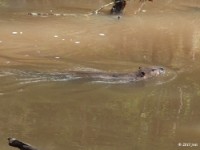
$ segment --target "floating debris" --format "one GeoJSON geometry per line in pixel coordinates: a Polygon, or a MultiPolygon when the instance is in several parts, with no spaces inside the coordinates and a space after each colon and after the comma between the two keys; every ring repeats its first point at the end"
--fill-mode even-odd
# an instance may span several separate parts
{"type": "Polygon", "coordinates": [[[1,44],[3,42],[1,41],[0,41],[1,44]]]}
{"type": "Polygon", "coordinates": [[[55,38],[58,38],[58,35],[54,35],[55,38]]]}
{"type": "Polygon", "coordinates": [[[55,59],[60,59],[60,57],[56,56],[55,59]]]}
{"type": "Polygon", "coordinates": [[[103,33],[99,33],[100,36],[105,36],[105,34],[103,33]]]}
{"type": "Polygon", "coordinates": [[[6,61],[6,64],[10,64],[10,61],[6,61]]]}
{"type": "Polygon", "coordinates": [[[19,33],[17,32],[12,32],[13,35],[17,35],[19,33]]]}
{"type": "Polygon", "coordinates": [[[65,39],[61,39],[64,41],[65,41],[65,39]]]}
{"type": "Polygon", "coordinates": [[[21,36],[23,33],[24,32],[20,32],[21,36]]]}
{"type": "Polygon", "coordinates": [[[8,138],[8,142],[9,146],[16,147],[14,148],[19,148],[21,150],[36,150],[38,149],[34,147],[29,144],[25,143],[14,138],[8,138]]]}

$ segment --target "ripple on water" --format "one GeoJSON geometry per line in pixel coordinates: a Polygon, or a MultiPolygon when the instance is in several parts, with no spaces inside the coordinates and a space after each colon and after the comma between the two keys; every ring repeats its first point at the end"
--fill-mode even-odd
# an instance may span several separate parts
{"type": "Polygon", "coordinates": [[[36,72],[25,72],[21,71],[23,72],[19,72],[17,80],[21,83],[19,84],[39,83],[37,82],[47,82],[58,81],[56,82],[67,81],[76,79],[78,78],[74,76],[66,73],[53,72],[53,73],[36,72]]]}
{"type": "Polygon", "coordinates": [[[160,85],[165,84],[171,82],[176,79],[177,75],[177,72],[174,71],[169,69],[166,69],[165,75],[161,76],[157,78],[156,77],[155,84],[156,85],[160,85]]]}

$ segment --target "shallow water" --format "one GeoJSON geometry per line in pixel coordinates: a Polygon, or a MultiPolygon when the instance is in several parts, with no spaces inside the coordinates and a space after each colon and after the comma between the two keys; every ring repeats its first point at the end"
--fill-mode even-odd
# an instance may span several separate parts
{"type": "Polygon", "coordinates": [[[97,15],[87,15],[108,1],[100,1],[82,6],[82,1],[72,2],[61,7],[49,2],[47,8],[38,2],[30,5],[26,4],[14,7],[4,8],[0,10],[0,116],[0,142],[2,150],[12,149],[7,146],[7,137],[16,137],[34,145],[40,149],[53,150],[61,149],[82,150],[170,150],[189,148],[180,146],[178,144],[188,143],[199,146],[190,147],[189,149],[199,149],[200,143],[200,108],[200,80],[199,76],[200,70],[200,3],[194,0],[189,2],[185,0],[179,1],[168,0],[161,2],[147,3],[140,12],[136,12],[141,4],[133,2],[128,3],[124,14],[119,21],[116,16],[107,16],[108,7],[97,15]],[[164,76],[139,82],[127,83],[94,82],[86,79],[75,80],[66,75],[67,72],[77,70],[81,71],[128,72],[136,71],[139,66],[143,67],[154,66],[163,66],[167,71],[164,76]],[[56,13],[66,13],[66,16],[33,17],[26,14],[30,12],[48,12],[52,9],[56,13]],[[38,4],[42,5],[38,8],[38,4]]]}

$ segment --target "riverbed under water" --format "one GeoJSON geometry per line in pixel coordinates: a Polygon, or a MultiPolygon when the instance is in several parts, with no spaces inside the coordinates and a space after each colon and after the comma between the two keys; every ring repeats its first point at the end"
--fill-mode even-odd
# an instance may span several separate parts
{"type": "Polygon", "coordinates": [[[171,1],[147,3],[138,13],[139,4],[135,2],[129,2],[123,16],[118,21],[117,16],[108,16],[108,7],[95,16],[89,13],[109,1],[102,1],[82,7],[81,1],[71,2],[69,7],[61,7],[50,5],[45,8],[37,8],[28,6],[20,8],[1,8],[0,15],[0,138],[1,150],[11,150],[7,145],[7,137],[15,137],[32,144],[42,150],[152,150],[172,150],[188,148],[179,145],[185,143],[194,144],[189,149],[198,149],[200,145],[200,80],[199,76],[200,72],[200,3],[196,1],[184,1],[175,4],[171,1]],[[82,71],[127,72],[135,71],[140,67],[148,67],[151,66],[161,66],[165,68],[167,73],[162,77],[132,83],[94,82],[87,79],[75,80],[65,77],[65,73],[74,70],[82,71]],[[52,10],[56,13],[65,13],[65,16],[27,16],[28,12],[48,12],[52,10]]]}

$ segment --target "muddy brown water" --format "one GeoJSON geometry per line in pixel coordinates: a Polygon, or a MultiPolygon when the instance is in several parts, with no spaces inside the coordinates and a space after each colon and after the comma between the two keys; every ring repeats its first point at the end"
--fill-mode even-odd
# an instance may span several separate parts
{"type": "Polygon", "coordinates": [[[200,3],[196,1],[180,1],[166,0],[162,2],[147,3],[140,12],[134,14],[139,6],[136,2],[129,2],[123,16],[118,21],[117,16],[107,16],[108,7],[97,15],[85,15],[110,1],[97,1],[93,3],[82,5],[82,1],[70,1],[68,8],[66,3],[61,7],[49,2],[47,8],[39,7],[39,2],[21,5],[17,5],[2,7],[0,15],[0,142],[2,150],[8,150],[13,149],[7,146],[7,137],[15,137],[32,144],[42,150],[63,150],[67,149],[74,150],[154,150],[199,149],[200,143],[200,68],[200,3]],[[130,83],[95,82],[88,80],[73,80],[64,74],[71,70],[118,72],[129,72],[137,70],[139,66],[143,67],[154,66],[164,66],[167,72],[164,76],[140,82],[130,83]],[[30,12],[48,12],[52,9],[56,13],[66,13],[66,16],[33,17],[26,14],[30,12]],[[193,147],[185,147],[178,145],[186,143],[193,144],[193,147]]]}

